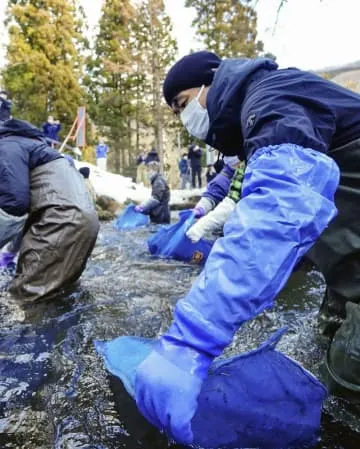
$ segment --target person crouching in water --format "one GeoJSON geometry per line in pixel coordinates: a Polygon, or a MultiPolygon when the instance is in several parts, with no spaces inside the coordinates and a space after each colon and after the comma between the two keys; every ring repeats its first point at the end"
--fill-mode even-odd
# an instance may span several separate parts
{"type": "Polygon", "coordinates": [[[2,176],[0,187],[0,249],[20,234],[22,238],[15,276],[8,291],[16,298],[28,303],[50,295],[63,288],[71,286],[81,275],[94,246],[99,228],[99,221],[86,187],[80,174],[60,153],[52,149],[47,143],[44,133],[26,121],[12,119],[0,122],[0,169],[2,176]]]}
{"type": "Polygon", "coordinates": [[[150,221],[157,224],[170,223],[170,211],[169,207],[170,193],[169,187],[166,180],[160,173],[160,164],[156,161],[152,161],[147,166],[148,176],[152,187],[151,198],[144,203],[135,208],[136,211],[150,216],[150,221]]]}

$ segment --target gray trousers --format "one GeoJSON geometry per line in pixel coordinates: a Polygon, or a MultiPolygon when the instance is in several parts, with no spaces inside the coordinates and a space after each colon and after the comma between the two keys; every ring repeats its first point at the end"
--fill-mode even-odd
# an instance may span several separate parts
{"type": "Polygon", "coordinates": [[[180,174],[180,182],[181,180],[180,189],[182,190],[186,189],[187,185],[187,184],[191,184],[190,174],[180,174]]]}
{"type": "Polygon", "coordinates": [[[61,158],[38,167],[31,171],[30,177],[31,201],[29,216],[25,225],[23,238],[21,243],[16,275],[9,290],[12,295],[25,302],[35,301],[75,282],[82,273],[96,241],[99,225],[98,218],[81,174],[65,160],[61,158]]]}

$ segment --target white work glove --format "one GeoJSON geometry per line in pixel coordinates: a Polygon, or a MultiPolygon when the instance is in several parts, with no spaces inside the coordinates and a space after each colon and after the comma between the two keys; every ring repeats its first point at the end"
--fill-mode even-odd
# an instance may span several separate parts
{"type": "Polygon", "coordinates": [[[186,236],[194,243],[198,242],[205,234],[217,231],[222,229],[228,218],[230,214],[233,210],[237,204],[230,198],[226,196],[216,207],[216,208],[200,219],[187,231],[186,236]]]}
{"type": "Polygon", "coordinates": [[[27,218],[27,214],[20,217],[14,216],[7,213],[4,210],[0,209],[0,248],[1,248],[16,237],[20,232],[22,232],[27,218]]]}

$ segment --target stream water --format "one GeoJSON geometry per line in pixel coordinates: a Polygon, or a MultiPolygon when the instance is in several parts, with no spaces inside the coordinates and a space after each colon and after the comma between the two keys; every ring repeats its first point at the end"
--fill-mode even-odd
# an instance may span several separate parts
{"type": "MultiPolygon", "coordinates": [[[[109,224],[102,224],[97,245],[79,286],[73,293],[49,302],[38,303],[25,310],[8,300],[6,292],[0,294],[1,333],[0,346],[0,448],[43,449],[48,448],[65,449],[166,448],[170,444],[143,419],[117,379],[108,375],[99,356],[94,351],[93,339],[106,340],[122,335],[154,337],[166,329],[171,320],[173,308],[177,300],[187,292],[201,268],[177,262],[152,259],[147,251],[146,240],[153,228],[120,233],[109,224]]],[[[293,357],[316,375],[326,345],[317,334],[316,315],[324,290],[323,280],[316,270],[306,268],[295,273],[278,299],[276,307],[244,326],[226,352],[232,354],[253,348],[266,339],[273,331],[286,324],[290,329],[277,348],[293,357]]],[[[325,403],[321,439],[316,449],[360,449],[360,419],[343,400],[331,398],[325,403]]],[[[0,278],[0,287],[4,288],[10,277],[3,274],[0,278]]]]}

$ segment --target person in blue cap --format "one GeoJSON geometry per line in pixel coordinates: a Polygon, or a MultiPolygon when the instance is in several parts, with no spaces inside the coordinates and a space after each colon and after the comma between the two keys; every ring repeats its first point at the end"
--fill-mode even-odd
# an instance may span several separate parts
{"type": "MultiPolygon", "coordinates": [[[[212,360],[220,355],[240,326],[274,304],[275,299],[298,263],[305,255],[317,265],[326,280],[327,289],[320,315],[326,325],[323,330],[336,337],[343,331],[349,302],[359,309],[360,292],[360,96],[314,74],[293,68],[279,69],[274,61],[266,58],[221,60],[214,52],[202,51],[183,57],[168,72],[163,87],[164,98],[191,134],[227,156],[235,155],[246,164],[241,197],[224,226],[224,237],[217,240],[202,272],[187,295],[176,304],[173,323],[158,341],[154,349],[137,370],[135,387],[137,404],[144,417],[180,442],[190,444],[193,440],[191,421],[196,411],[198,396],[212,360]]],[[[346,371],[346,361],[351,355],[344,352],[341,366],[331,368],[359,390],[360,376],[346,371]]],[[[351,339],[359,335],[359,324],[346,336],[351,339]]]]}

